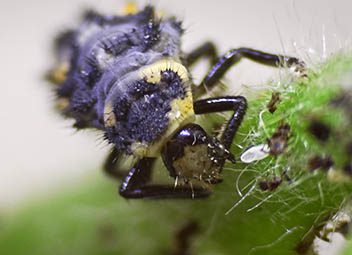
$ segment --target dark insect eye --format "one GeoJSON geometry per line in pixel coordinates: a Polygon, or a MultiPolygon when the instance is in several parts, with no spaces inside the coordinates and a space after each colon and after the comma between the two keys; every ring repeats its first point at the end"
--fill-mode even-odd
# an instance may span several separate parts
{"type": "Polygon", "coordinates": [[[205,131],[198,125],[194,124],[189,124],[180,131],[173,136],[170,140],[165,147],[164,152],[165,158],[173,160],[175,160],[183,156],[184,154],[184,148],[187,146],[193,146],[201,144],[206,144],[207,142],[207,135],[205,131]]]}
{"type": "Polygon", "coordinates": [[[181,177],[185,179],[195,179],[202,180],[209,183],[217,183],[221,181],[219,177],[219,170],[223,165],[226,159],[234,162],[233,156],[216,138],[208,136],[206,132],[198,124],[189,124],[177,132],[167,143],[163,150],[162,155],[165,164],[170,172],[170,175],[174,177],[181,177]]]}
{"type": "Polygon", "coordinates": [[[326,142],[329,138],[331,131],[330,127],[326,124],[320,121],[314,120],[310,123],[310,124],[308,128],[310,133],[317,139],[322,142],[326,142]]]}
{"type": "Polygon", "coordinates": [[[328,171],[330,167],[331,167],[335,164],[334,163],[331,157],[332,156],[322,156],[316,155],[312,157],[311,157],[308,162],[308,167],[310,171],[313,171],[319,169],[319,168],[325,171],[328,171]]]}

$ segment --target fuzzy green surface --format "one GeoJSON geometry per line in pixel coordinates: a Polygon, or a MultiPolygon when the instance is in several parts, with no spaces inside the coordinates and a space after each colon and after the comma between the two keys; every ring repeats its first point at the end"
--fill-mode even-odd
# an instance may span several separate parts
{"type": "MultiPolygon", "coordinates": [[[[239,254],[282,255],[297,254],[297,247],[308,239],[308,232],[321,224],[338,209],[351,192],[352,186],[348,176],[343,175],[341,168],[350,160],[345,151],[345,144],[352,141],[351,121],[342,109],[331,106],[329,102],[341,92],[341,85],[352,76],[352,55],[332,58],[316,72],[310,72],[307,79],[285,84],[276,85],[249,100],[249,108],[245,120],[234,141],[232,149],[237,158],[247,146],[265,143],[282,122],[289,123],[292,131],[288,147],[285,153],[277,157],[270,156],[263,160],[249,164],[227,164],[223,172],[224,182],[214,187],[214,193],[210,198],[202,200],[142,200],[126,201],[117,195],[117,183],[106,178],[98,171],[97,177],[91,178],[79,186],[53,196],[43,201],[31,204],[18,211],[5,214],[0,218],[0,254],[20,255],[25,254],[76,254],[94,255],[111,254],[172,254],[174,233],[190,220],[198,222],[201,230],[192,240],[192,254],[239,254]],[[307,165],[309,158],[315,155],[331,155],[335,163],[333,170],[338,179],[329,177],[324,171],[309,172],[307,165]],[[326,143],[319,142],[307,131],[307,127],[312,119],[322,120],[332,128],[332,134],[326,143]],[[275,191],[261,191],[258,186],[259,181],[268,180],[281,175],[285,170],[292,181],[285,180],[275,191]],[[282,101],[273,115],[265,108],[273,90],[281,92],[282,101]]],[[[224,122],[221,116],[211,118],[212,122],[224,122]]]]}

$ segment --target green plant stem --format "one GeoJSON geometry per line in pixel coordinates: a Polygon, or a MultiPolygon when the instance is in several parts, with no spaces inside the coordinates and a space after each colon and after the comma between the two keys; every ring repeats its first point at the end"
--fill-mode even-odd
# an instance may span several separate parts
{"type": "MultiPolygon", "coordinates": [[[[192,254],[212,255],[217,254],[285,255],[296,254],[309,246],[313,230],[319,228],[347,199],[352,189],[349,176],[342,171],[349,158],[345,150],[345,143],[352,141],[349,118],[341,108],[332,106],[330,101],[343,92],[342,86],[352,72],[352,55],[334,57],[315,71],[310,71],[308,78],[289,83],[272,84],[271,89],[263,91],[258,95],[252,95],[249,101],[249,110],[232,147],[232,152],[238,157],[246,147],[265,143],[275,131],[281,123],[289,123],[291,130],[288,146],[283,155],[271,156],[250,164],[227,164],[223,172],[224,182],[214,187],[214,193],[210,198],[202,200],[146,200],[126,201],[117,195],[117,183],[104,177],[97,169],[97,176],[70,190],[51,196],[43,201],[33,203],[18,211],[3,215],[0,224],[0,254],[25,254],[76,254],[172,254],[175,245],[174,235],[183,225],[192,220],[200,225],[199,231],[191,241],[192,254]],[[314,118],[327,124],[332,130],[328,142],[319,142],[307,129],[314,118]],[[315,155],[330,155],[335,164],[329,172],[321,170],[309,171],[308,160],[315,155]],[[276,177],[283,177],[282,183],[274,191],[262,191],[257,183],[264,181],[269,181],[276,177]],[[271,97],[272,91],[280,91],[282,100],[274,114],[269,113],[266,106],[271,97]]],[[[224,121],[223,116],[217,115],[207,119],[212,119],[209,128],[224,121]]],[[[161,175],[165,170],[160,166],[156,172],[161,175]]]]}

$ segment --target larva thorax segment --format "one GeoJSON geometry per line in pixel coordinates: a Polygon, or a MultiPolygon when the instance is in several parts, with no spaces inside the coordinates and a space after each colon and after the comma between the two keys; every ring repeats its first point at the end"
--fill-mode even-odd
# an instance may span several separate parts
{"type": "Polygon", "coordinates": [[[135,14],[123,16],[113,16],[101,15],[95,12],[87,12],[81,24],[76,28],[62,35],[57,42],[57,49],[58,67],[51,72],[49,77],[52,82],[58,84],[56,88],[58,100],[61,104],[60,110],[65,116],[75,119],[75,128],[97,128],[103,131],[106,139],[120,151],[129,154],[142,155],[156,155],[165,141],[180,125],[191,120],[194,116],[190,80],[188,70],[182,63],[182,52],[180,48],[180,42],[183,31],[179,22],[173,18],[160,19],[155,15],[152,7],[149,6],[135,14]]]}
{"type": "Polygon", "coordinates": [[[141,67],[138,71],[134,80],[124,81],[129,85],[116,85],[117,88],[124,88],[125,91],[118,91],[119,97],[114,96],[106,101],[104,111],[104,123],[110,137],[118,148],[120,145],[127,153],[142,157],[143,156],[155,156],[159,155],[161,148],[171,135],[181,126],[194,120],[193,100],[191,92],[191,85],[188,71],[178,59],[166,57],[156,61],[149,65],[141,67]]]}
{"type": "Polygon", "coordinates": [[[143,143],[137,142],[132,145],[135,154],[139,156],[147,156],[152,157],[160,154],[162,147],[174,133],[178,129],[182,126],[193,121],[194,121],[193,97],[191,91],[191,85],[190,76],[187,68],[178,61],[170,58],[166,58],[156,62],[150,66],[143,68],[140,73],[140,77],[149,83],[159,86],[164,80],[169,82],[168,86],[172,88],[175,75],[180,83],[181,82],[184,94],[182,96],[174,97],[170,102],[170,110],[167,114],[169,122],[167,127],[158,140],[147,146],[143,143]]]}
{"type": "Polygon", "coordinates": [[[140,73],[140,77],[144,78],[147,82],[155,84],[159,83],[161,80],[162,73],[166,71],[171,71],[177,74],[184,83],[188,82],[189,78],[188,69],[187,71],[186,67],[179,62],[171,58],[168,58],[157,61],[156,63],[141,69],[140,73]]]}

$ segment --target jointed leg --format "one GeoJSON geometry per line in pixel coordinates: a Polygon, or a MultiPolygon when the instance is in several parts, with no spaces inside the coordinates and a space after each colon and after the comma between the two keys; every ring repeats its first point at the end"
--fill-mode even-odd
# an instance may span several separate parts
{"type": "Polygon", "coordinates": [[[201,100],[194,102],[194,109],[196,114],[201,114],[217,112],[228,111],[233,110],[234,112],[230,120],[229,121],[225,130],[222,134],[220,140],[225,147],[225,148],[229,150],[233,139],[243,119],[246,112],[247,106],[247,102],[245,98],[241,96],[225,97],[212,98],[201,100]]]}
{"type": "Polygon", "coordinates": [[[138,161],[132,169],[126,175],[126,171],[121,171],[118,167],[119,161],[121,154],[114,148],[107,158],[104,164],[104,171],[109,175],[115,178],[123,180],[120,190],[121,197],[130,198],[198,198],[210,196],[211,191],[204,188],[188,186],[179,186],[175,187],[172,185],[156,185],[150,184],[153,164],[155,160],[154,158],[144,158],[138,161]]]}
{"type": "Polygon", "coordinates": [[[113,148],[113,149],[108,156],[105,161],[103,167],[104,172],[108,174],[110,176],[118,179],[122,179],[126,174],[126,171],[121,171],[123,170],[118,169],[118,165],[121,154],[116,148],[113,148]]]}
{"type": "Polygon", "coordinates": [[[194,92],[194,97],[197,98],[206,92],[205,86],[208,89],[210,89],[217,83],[232,66],[239,62],[242,58],[246,58],[261,64],[274,67],[287,67],[296,66],[302,68],[304,67],[304,63],[296,58],[282,55],[272,54],[248,48],[240,48],[231,50],[221,57],[218,61],[209,72],[203,80],[201,84],[194,92]]]}
{"type": "Polygon", "coordinates": [[[216,63],[217,59],[217,53],[215,45],[211,42],[207,42],[195,49],[186,56],[186,59],[185,59],[188,66],[192,66],[195,63],[201,58],[204,57],[206,57],[210,59],[210,63],[213,65],[216,63]]]}
{"type": "MultiPolygon", "coordinates": [[[[128,198],[168,198],[172,199],[179,198],[183,198],[187,199],[208,197],[211,193],[210,189],[203,187],[187,185],[178,186],[168,185],[150,184],[153,165],[155,161],[155,158],[141,158],[134,166],[125,177],[119,191],[121,196],[128,198]]],[[[246,98],[239,96],[236,97],[225,97],[213,98],[196,101],[194,104],[194,109],[196,114],[201,114],[233,110],[234,112],[226,128],[221,137],[221,142],[227,150],[230,148],[233,139],[243,119],[247,106],[246,98]]],[[[110,155],[105,165],[105,168],[108,173],[111,173],[115,176],[120,176],[121,173],[115,171],[115,165],[118,163],[113,161],[120,155],[115,149],[110,155]]]]}
{"type": "Polygon", "coordinates": [[[120,195],[126,198],[168,198],[172,199],[179,198],[199,198],[206,197],[210,195],[211,191],[207,189],[195,186],[195,188],[189,185],[185,186],[161,185],[149,184],[151,177],[152,168],[155,158],[141,158],[135,165],[124,179],[120,189],[120,195]]]}
{"type": "MultiPolygon", "coordinates": [[[[119,191],[121,196],[128,198],[171,198],[169,199],[182,198],[187,199],[208,197],[211,193],[210,189],[203,187],[187,185],[178,186],[168,185],[150,184],[153,165],[155,161],[155,158],[141,158],[125,177],[119,191]]],[[[196,101],[194,104],[194,109],[196,114],[201,114],[224,111],[235,110],[221,138],[221,141],[225,148],[229,150],[233,139],[244,117],[247,105],[246,101],[244,97],[239,96],[237,97],[229,97],[213,98],[196,101]]],[[[118,151],[114,150],[109,156],[104,166],[106,172],[118,178],[122,176],[121,172],[116,170],[119,155],[118,151]]]]}

